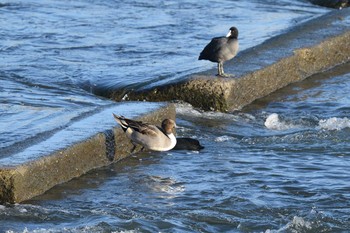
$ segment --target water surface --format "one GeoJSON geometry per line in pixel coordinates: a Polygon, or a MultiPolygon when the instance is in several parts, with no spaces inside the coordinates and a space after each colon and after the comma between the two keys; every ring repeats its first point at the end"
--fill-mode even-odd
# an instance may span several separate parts
{"type": "MultiPolygon", "coordinates": [[[[290,86],[256,102],[240,111],[229,114],[199,111],[186,104],[177,104],[178,136],[198,138],[205,147],[201,152],[175,151],[163,153],[141,153],[110,166],[92,171],[81,177],[57,186],[44,194],[24,203],[13,205],[0,205],[0,232],[7,232],[346,232],[350,227],[349,145],[350,121],[349,111],[350,69],[348,64],[341,67],[290,86]]],[[[3,59],[0,65],[0,130],[1,156],[10,156],[14,147],[26,150],[22,142],[29,140],[35,141],[95,110],[113,103],[97,95],[113,89],[131,89],[159,81],[172,80],[191,73],[212,68],[215,64],[196,60],[199,52],[211,37],[225,34],[230,26],[235,25],[240,29],[241,49],[252,47],[298,24],[328,11],[323,8],[312,6],[306,1],[192,1],[86,1],[31,1],[8,2],[0,6],[0,19],[3,23],[0,29],[0,52],[3,59]]]]}
{"type": "Polygon", "coordinates": [[[345,94],[350,91],[350,63],[344,66],[282,89],[240,111],[231,114],[199,111],[186,104],[178,104],[177,112],[178,135],[196,138],[206,147],[200,151],[173,151],[160,153],[150,152],[139,153],[116,164],[92,171],[81,177],[55,187],[44,194],[22,204],[0,206],[1,230],[12,232],[264,232],[347,232],[350,227],[350,187],[348,182],[350,161],[350,118],[349,97],[345,94]]]}
{"type": "Polygon", "coordinates": [[[137,88],[159,80],[164,82],[179,78],[191,73],[205,70],[216,65],[209,62],[197,61],[198,54],[204,46],[214,36],[225,35],[232,24],[240,28],[241,50],[258,44],[297,24],[329,11],[328,9],[312,6],[309,2],[299,1],[261,1],[194,1],[190,0],[174,1],[94,1],[46,0],[42,1],[32,0],[2,2],[0,9],[0,53],[2,59],[0,65],[0,148],[2,157],[10,155],[17,148],[26,148],[22,141],[30,140],[34,142],[40,140],[40,136],[47,135],[74,120],[82,114],[87,114],[99,107],[112,103],[95,95],[105,95],[111,90],[128,90],[137,88]]]}

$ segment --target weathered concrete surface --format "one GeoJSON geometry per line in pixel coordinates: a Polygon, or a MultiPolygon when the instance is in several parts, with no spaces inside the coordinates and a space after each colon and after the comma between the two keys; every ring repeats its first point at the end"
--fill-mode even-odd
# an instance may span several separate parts
{"type": "MultiPolygon", "coordinates": [[[[41,194],[56,185],[65,182],[81,175],[95,168],[101,167],[120,160],[128,156],[132,147],[132,145],[119,126],[115,123],[112,128],[106,129],[102,132],[96,133],[84,140],[62,149],[55,151],[50,154],[27,158],[23,158],[23,162],[17,162],[15,156],[0,161],[0,203],[8,202],[13,203],[20,202],[41,194]]],[[[173,104],[161,104],[151,108],[152,112],[145,113],[133,118],[159,125],[164,118],[170,118],[175,120],[175,108],[173,104]]],[[[79,130],[79,127],[87,123],[91,124],[92,121],[81,119],[82,124],[77,123],[64,129],[69,136],[71,130],[79,130]]],[[[117,107],[101,113],[106,120],[111,121],[113,118],[111,112],[119,113],[117,107]]],[[[141,108],[147,103],[139,103],[136,107],[141,108]]],[[[42,143],[42,150],[45,150],[46,144],[42,143]]],[[[122,113],[129,117],[135,113],[126,114],[122,113]]],[[[94,114],[89,118],[95,119],[94,114]]],[[[94,125],[89,126],[94,128],[94,125]]]]}
{"type": "MultiPolygon", "coordinates": [[[[271,39],[258,46],[239,53],[237,57],[225,63],[225,73],[235,73],[235,78],[219,78],[212,75],[217,73],[215,68],[206,72],[200,73],[179,81],[160,86],[135,91],[128,94],[129,100],[164,101],[177,100],[182,100],[205,110],[230,111],[241,108],[255,100],[265,96],[291,83],[296,82],[350,60],[350,8],[332,12],[298,26],[286,33],[271,39]]],[[[120,94],[116,91],[110,98],[119,100],[120,94]]]]}

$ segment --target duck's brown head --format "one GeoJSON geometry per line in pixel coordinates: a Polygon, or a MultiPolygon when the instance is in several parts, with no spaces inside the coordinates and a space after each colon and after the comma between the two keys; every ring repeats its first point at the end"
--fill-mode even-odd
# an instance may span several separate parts
{"type": "Polygon", "coordinates": [[[170,119],[164,119],[161,126],[162,128],[165,132],[165,133],[169,134],[173,133],[173,130],[176,126],[176,124],[174,120],[170,119]]]}

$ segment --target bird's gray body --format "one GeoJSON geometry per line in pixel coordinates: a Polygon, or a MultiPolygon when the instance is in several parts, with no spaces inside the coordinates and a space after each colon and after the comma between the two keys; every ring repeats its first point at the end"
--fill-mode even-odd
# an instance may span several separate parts
{"type": "Polygon", "coordinates": [[[204,48],[199,57],[199,60],[208,60],[212,62],[222,63],[235,57],[238,51],[239,44],[237,39],[226,37],[217,37],[212,39],[210,43],[204,48]]]}
{"type": "Polygon", "coordinates": [[[237,55],[239,48],[238,36],[238,32],[237,28],[231,26],[229,34],[225,37],[217,37],[213,38],[209,44],[205,46],[198,59],[201,60],[208,60],[212,62],[217,62],[218,64],[218,75],[221,76],[225,76],[223,68],[223,63],[233,58],[237,55]]]}

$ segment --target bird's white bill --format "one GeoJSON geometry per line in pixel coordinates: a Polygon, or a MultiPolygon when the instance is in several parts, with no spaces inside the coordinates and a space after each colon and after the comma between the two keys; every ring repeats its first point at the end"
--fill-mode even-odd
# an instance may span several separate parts
{"type": "Polygon", "coordinates": [[[231,29],[226,36],[226,37],[230,37],[231,35],[231,29]]]}

